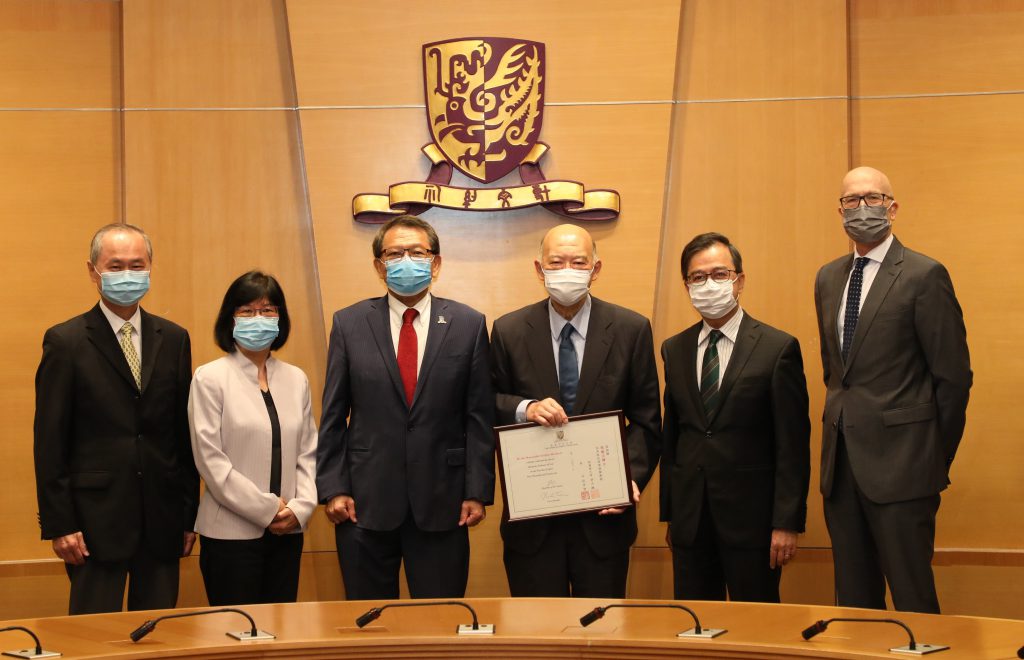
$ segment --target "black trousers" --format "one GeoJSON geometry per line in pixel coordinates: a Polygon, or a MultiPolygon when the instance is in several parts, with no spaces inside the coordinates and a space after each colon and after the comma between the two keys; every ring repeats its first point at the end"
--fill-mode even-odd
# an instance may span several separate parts
{"type": "Polygon", "coordinates": [[[167,560],[154,557],[142,543],[134,556],[128,561],[109,562],[87,557],[83,566],[64,565],[71,581],[69,605],[69,615],[117,612],[122,610],[127,578],[128,582],[127,609],[131,611],[155,609],[170,609],[176,606],[179,583],[179,559],[167,560]]]}
{"type": "Polygon", "coordinates": [[[887,580],[895,609],[905,611],[940,613],[931,565],[934,548],[935,518],[940,502],[939,494],[912,500],[883,504],[872,502],[860,491],[850,467],[844,438],[841,433],[838,438],[834,481],[830,496],[824,499],[824,513],[832,542],[835,577],[836,602],[839,606],[885,609],[885,588],[887,580]]]}
{"type": "Polygon", "coordinates": [[[780,603],[779,587],[782,568],[771,569],[770,564],[770,538],[766,539],[765,547],[753,548],[738,548],[725,546],[718,535],[705,494],[695,539],[691,546],[674,546],[672,551],[673,565],[674,598],[678,600],[725,600],[727,595],[731,601],[763,602],[780,603]]]}
{"type": "Polygon", "coordinates": [[[580,515],[571,515],[553,519],[546,539],[535,554],[519,554],[505,545],[504,560],[511,595],[517,597],[562,597],[625,598],[629,559],[629,549],[604,558],[595,554],[584,536],[580,515]]]}
{"type": "Polygon", "coordinates": [[[399,571],[403,561],[411,598],[460,598],[464,596],[468,579],[469,559],[468,529],[463,526],[449,531],[433,532],[419,530],[410,514],[398,529],[387,531],[377,531],[361,528],[349,521],[335,526],[336,544],[347,600],[399,599],[399,571]]]}
{"type": "Polygon", "coordinates": [[[262,537],[250,540],[226,540],[200,536],[200,567],[210,606],[223,606],[260,603],[283,603],[296,601],[304,534],[287,534],[278,536],[266,531],[262,537]]]}

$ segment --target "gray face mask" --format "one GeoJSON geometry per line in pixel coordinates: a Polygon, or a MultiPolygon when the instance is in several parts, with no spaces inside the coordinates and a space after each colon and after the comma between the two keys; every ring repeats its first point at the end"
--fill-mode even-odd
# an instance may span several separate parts
{"type": "Polygon", "coordinates": [[[863,205],[853,209],[843,209],[843,220],[844,228],[848,236],[857,243],[868,244],[883,240],[889,233],[891,226],[888,216],[888,208],[884,206],[869,206],[863,205]]]}

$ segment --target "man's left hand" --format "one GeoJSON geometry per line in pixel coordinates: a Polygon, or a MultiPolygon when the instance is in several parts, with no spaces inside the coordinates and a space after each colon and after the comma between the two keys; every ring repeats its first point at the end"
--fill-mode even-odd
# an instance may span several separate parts
{"type": "Polygon", "coordinates": [[[779,529],[773,529],[772,534],[771,541],[769,562],[771,569],[780,568],[791,561],[796,554],[797,550],[797,533],[789,530],[779,529]]]}
{"type": "Polygon", "coordinates": [[[184,541],[182,557],[188,557],[191,553],[197,537],[196,533],[191,531],[186,531],[184,534],[184,541]]]}
{"type": "Polygon", "coordinates": [[[459,522],[459,526],[467,526],[472,527],[483,521],[486,516],[485,507],[480,501],[472,499],[462,501],[461,512],[459,522]]]}
{"type": "MultiPolygon", "coordinates": [[[[607,508],[599,511],[599,515],[620,515],[626,511],[627,507],[614,507],[612,508],[607,508]]],[[[640,502],[640,491],[636,482],[632,481],[632,485],[633,501],[635,505],[640,502]]]]}

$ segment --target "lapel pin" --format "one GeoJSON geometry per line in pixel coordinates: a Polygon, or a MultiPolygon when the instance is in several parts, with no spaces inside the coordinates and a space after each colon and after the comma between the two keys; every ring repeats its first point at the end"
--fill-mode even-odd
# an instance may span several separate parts
{"type": "Polygon", "coordinates": [[[439,324],[447,324],[447,322],[444,317],[443,315],[438,315],[437,322],[439,324]]]}

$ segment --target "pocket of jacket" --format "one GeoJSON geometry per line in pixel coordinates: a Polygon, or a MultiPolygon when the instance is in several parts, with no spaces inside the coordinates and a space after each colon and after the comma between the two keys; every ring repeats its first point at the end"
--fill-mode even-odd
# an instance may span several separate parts
{"type": "Polygon", "coordinates": [[[102,489],[108,487],[111,483],[113,479],[112,473],[103,471],[92,471],[88,472],[80,472],[71,474],[70,479],[71,488],[82,489],[102,489]]]}
{"type": "Polygon", "coordinates": [[[454,448],[446,450],[446,461],[448,466],[460,466],[465,465],[466,460],[465,453],[465,448],[454,448]]]}
{"type": "Polygon", "coordinates": [[[930,402],[921,404],[888,410],[882,412],[882,421],[887,426],[894,426],[904,424],[927,421],[935,417],[934,403],[930,402]]]}

